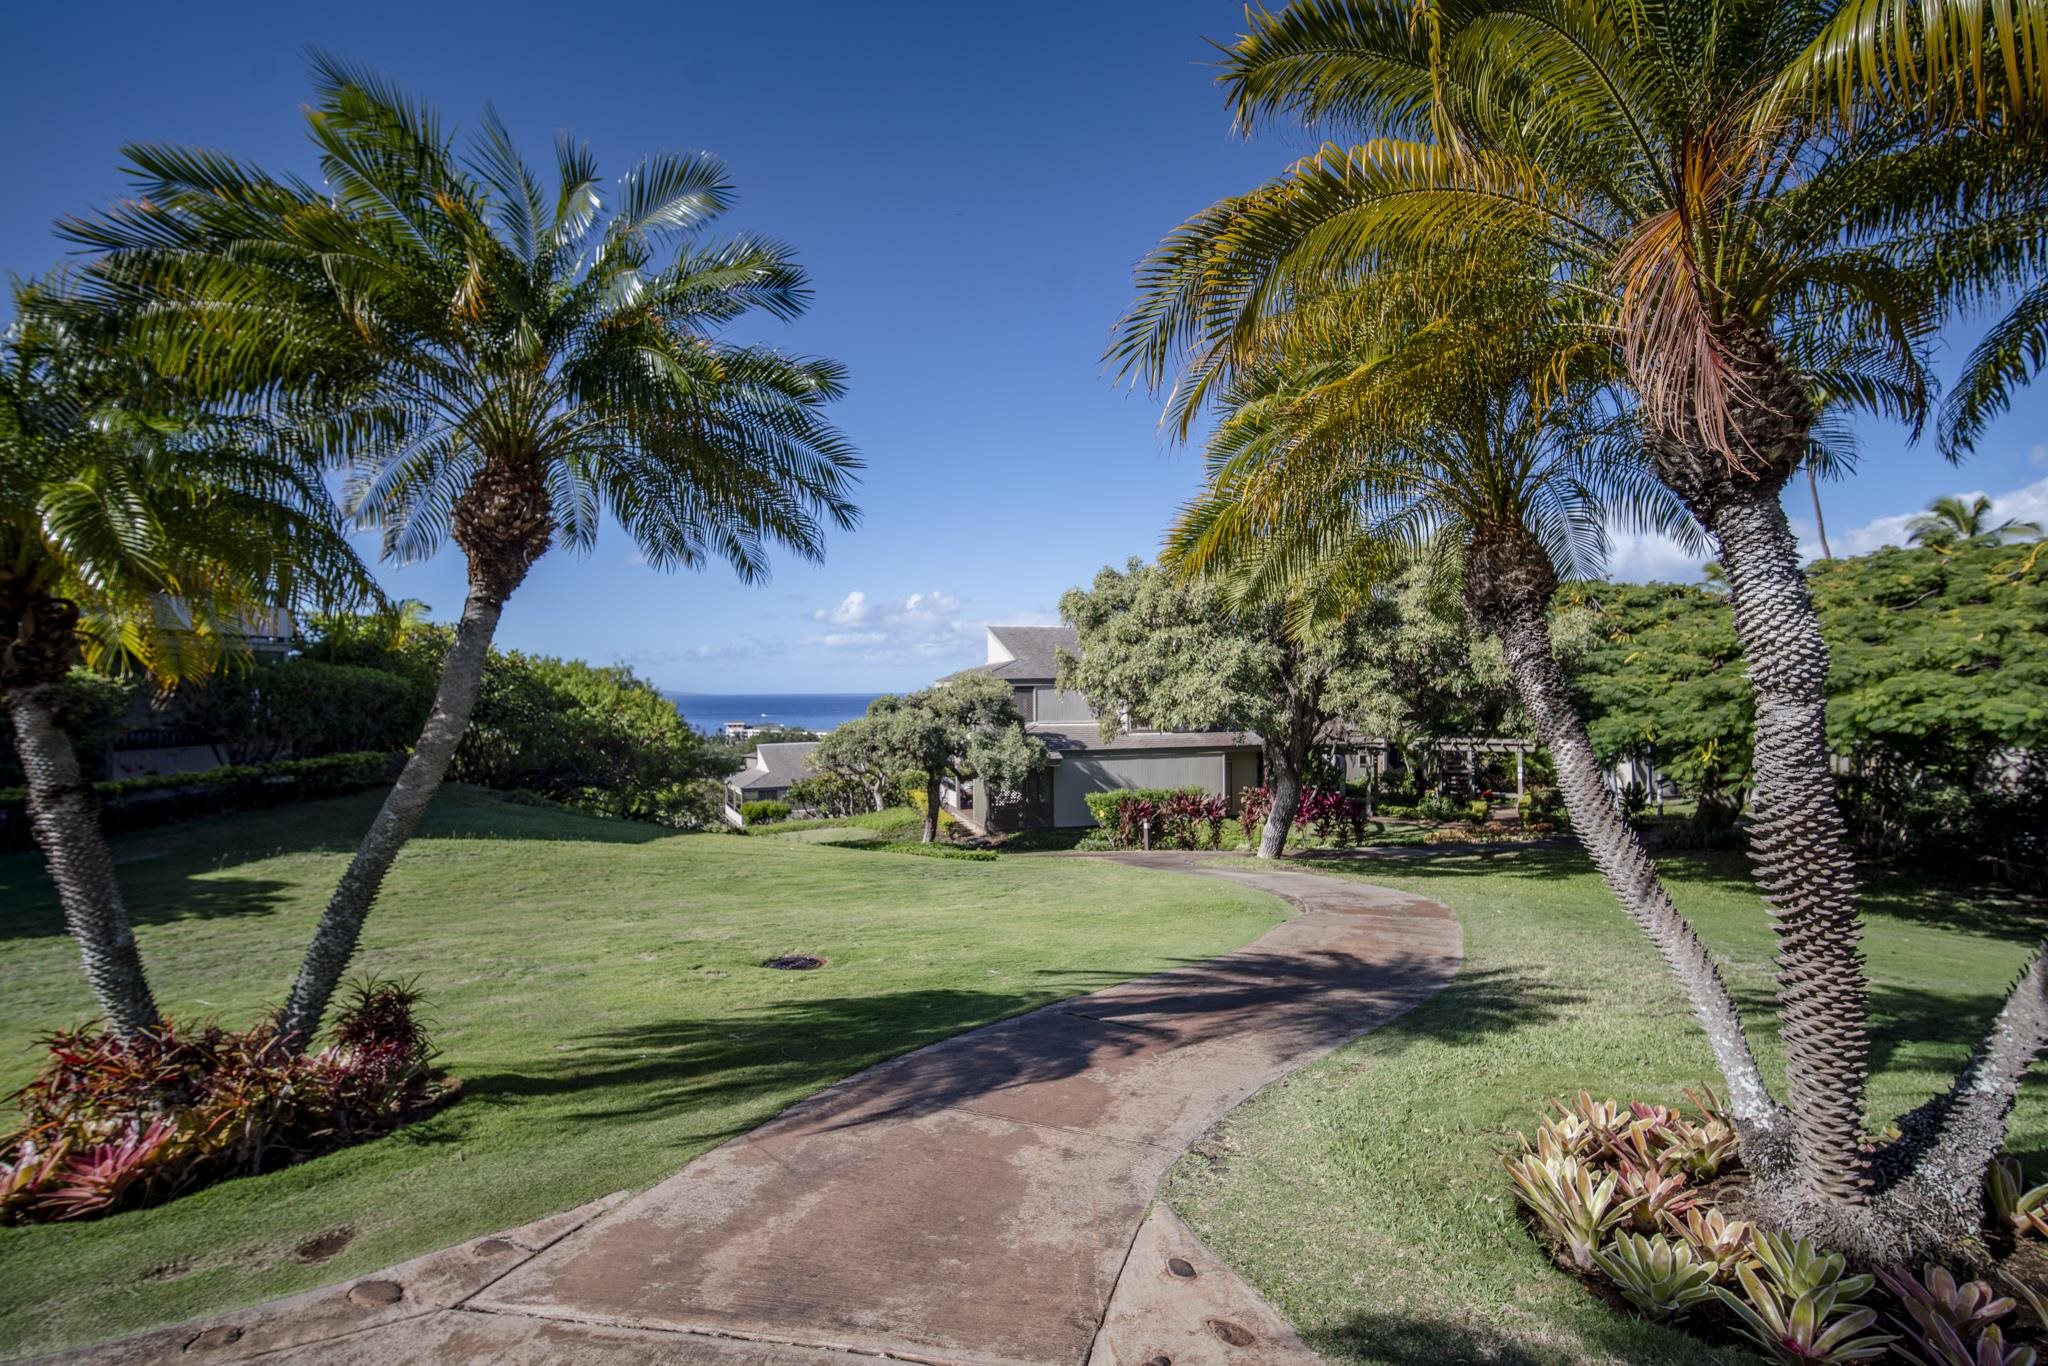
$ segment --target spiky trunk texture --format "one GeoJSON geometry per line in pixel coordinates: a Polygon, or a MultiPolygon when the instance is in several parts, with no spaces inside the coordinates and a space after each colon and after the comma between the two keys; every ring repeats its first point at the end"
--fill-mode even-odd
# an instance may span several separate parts
{"type": "Polygon", "coordinates": [[[1707,1037],[1728,1090],[1728,1111],[1740,1134],[1745,1162],[1755,1172],[1781,1168],[1787,1159],[1788,1119],[1761,1076],[1735,1004],[1712,958],[1663,885],[1652,858],[1608,791],[1586,728],[1553,649],[1546,611],[1558,585],[1546,551],[1525,529],[1511,528],[1475,537],[1468,557],[1465,598],[1475,620],[1500,638],[1517,691],[1553,761],[1558,787],[1578,838],[1629,917],[1649,939],[1681,985],[1707,1037]]]}
{"type": "Polygon", "coordinates": [[[456,507],[453,536],[468,558],[470,589],[451,649],[443,664],[432,709],[410,756],[329,901],[279,1020],[279,1047],[297,1053],[309,1045],[353,955],[374,901],[397,856],[428,809],[465,734],[480,690],[492,641],[506,600],[547,547],[552,533],[551,510],[541,472],[528,461],[489,461],[480,469],[456,507]]]}
{"type": "Polygon", "coordinates": [[[1796,1171],[1777,1193],[1789,1222],[1853,1248],[1877,1238],[1863,1213],[1872,1182],[1864,1126],[1868,1066],[1867,981],[1861,953],[1856,877],[1825,738],[1825,686],[1830,658],[1780,499],[1783,488],[1805,459],[1813,408],[1805,388],[1766,335],[1732,332],[1730,344],[1749,382],[1734,418],[1744,447],[1736,457],[1670,433],[1654,434],[1647,445],[1658,475],[1685,503],[1715,541],[1727,581],[1735,632],[1744,651],[1755,701],[1754,765],[1749,849],[1758,885],[1771,911],[1777,946],[1779,1020],[1787,1059],[1787,1102],[1792,1115],[1796,1171]]]}
{"type": "Polygon", "coordinates": [[[1291,750],[1290,744],[1267,741],[1266,752],[1270,772],[1269,791],[1271,803],[1256,855],[1262,859],[1278,859],[1283,853],[1288,835],[1301,798],[1303,762],[1291,750]]]}
{"type": "Polygon", "coordinates": [[[99,805],[68,737],[57,723],[52,684],[10,688],[5,695],[28,788],[28,805],[35,836],[43,850],[70,932],[78,945],[87,981],[112,1031],[129,1041],[160,1024],[159,1012],[150,989],[99,822],[99,805]]]}

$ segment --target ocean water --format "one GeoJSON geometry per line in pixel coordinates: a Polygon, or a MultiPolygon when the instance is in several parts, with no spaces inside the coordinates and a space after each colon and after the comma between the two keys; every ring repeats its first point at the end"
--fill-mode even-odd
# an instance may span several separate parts
{"type": "Polygon", "coordinates": [[[668,692],[688,723],[698,730],[706,733],[718,731],[727,721],[745,721],[754,725],[777,725],[823,731],[863,715],[876,694],[793,693],[789,694],[711,694],[668,692]]]}

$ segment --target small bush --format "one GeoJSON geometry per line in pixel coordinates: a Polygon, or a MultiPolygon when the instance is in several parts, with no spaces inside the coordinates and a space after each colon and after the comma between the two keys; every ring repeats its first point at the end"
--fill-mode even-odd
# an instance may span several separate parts
{"type": "Polygon", "coordinates": [[[786,802],[774,800],[757,800],[743,803],[739,810],[744,825],[769,824],[787,820],[791,812],[791,806],[786,802]]]}
{"type": "Polygon", "coordinates": [[[892,853],[960,861],[993,862],[1000,858],[996,851],[943,844],[929,844],[895,841],[871,844],[864,847],[892,853]]]}
{"type": "Polygon", "coordinates": [[[1463,818],[1468,813],[1465,804],[1447,795],[1439,793],[1423,797],[1414,807],[1417,818],[1437,822],[1447,822],[1463,818]]]}
{"type": "Polygon", "coordinates": [[[1556,829],[1568,828],[1569,821],[1561,794],[1556,788],[1533,788],[1526,791],[1518,803],[1518,814],[1524,826],[1541,824],[1556,829]]]}
{"type": "Polygon", "coordinates": [[[1221,848],[1228,807],[1223,798],[1210,796],[1200,788],[1169,789],[1123,789],[1085,794],[1085,799],[1099,827],[1109,833],[1109,848],[1139,848],[1148,842],[1152,848],[1221,848]]]}
{"type": "Polygon", "coordinates": [[[418,1014],[419,996],[406,985],[384,982],[359,985],[337,1014],[327,1049],[290,1059],[274,1054],[275,1026],[267,1020],[239,1033],[210,1024],[182,1031],[170,1020],[132,1044],[108,1032],[63,1031],[44,1040],[49,1056],[40,1074],[17,1094],[23,1126],[0,1141],[0,1221],[35,1222],[83,1219],[166,1200],[194,1187],[288,1165],[387,1132],[427,1106],[433,1098],[427,1032],[418,1014]]]}

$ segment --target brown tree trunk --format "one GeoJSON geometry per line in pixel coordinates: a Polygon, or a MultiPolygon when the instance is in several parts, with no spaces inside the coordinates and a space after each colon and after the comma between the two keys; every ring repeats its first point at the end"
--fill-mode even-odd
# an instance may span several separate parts
{"type": "Polygon", "coordinates": [[[5,697],[25,775],[32,826],[55,884],[68,928],[78,946],[89,986],[112,1031],[128,1041],[161,1024],[159,1012],[148,984],[99,820],[99,804],[68,737],[56,721],[53,683],[11,688],[5,697]]]}
{"type": "Polygon", "coordinates": [[[936,842],[938,837],[940,804],[940,782],[936,776],[928,777],[925,790],[926,799],[921,842],[928,845],[936,842]]]}
{"type": "Polygon", "coordinates": [[[1268,741],[1266,746],[1269,774],[1270,807],[1257,852],[1257,857],[1270,860],[1281,857],[1295,816],[1299,809],[1302,787],[1302,762],[1289,745],[1268,741]]]}
{"type": "Polygon", "coordinates": [[[520,452],[499,452],[484,461],[455,505],[451,534],[468,559],[469,591],[451,650],[443,664],[432,709],[413,752],[329,901],[279,1021],[279,1047],[296,1053],[308,1047],[356,949],[364,923],[393,862],[433,800],[466,730],[482,683],[492,641],[505,603],[552,541],[553,521],[543,468],[520,452]]]}
{"type": "Polygon", "coordinates": [[[465,734],[483,679],[491,642],[503,609],[500,602],[472,593],[466,602],[453,645],[444,663],[432,708],[415,747],[329,901],[280,1018],[280,1044],[291,1052],[302,1052],[316,1034],[325,1011],[356,949],[365,922],[389,869],[429,807],[465,734]]]}

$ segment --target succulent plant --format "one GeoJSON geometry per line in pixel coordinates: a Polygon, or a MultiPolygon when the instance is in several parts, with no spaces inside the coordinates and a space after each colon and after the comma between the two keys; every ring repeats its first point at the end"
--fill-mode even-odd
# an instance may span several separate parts
{"type": "Polygon", "coordinates": [[[1675,1219],[1697,1204],[1697,1196],[1689,1188],[1683,1175],[1668,1170],[1660,1164],[1643,1167],[1624,1157],[1617,1171],[1621,1195],[1631,1203],[1630,1218],[1638,1232],[1651,1233],[1661,1230],[1669,1220],[1675,1219]]]}
{"type": "Polygon", "coordinates": [[[1711,1207],[1695,1207],[1685,1211],[1683,1222],[1672,1220],[1674,1231],[1684,1238],[1699,1261],[1714,1267],[1717,1280],[1732,1278],[1735,1268],[1750,1260],[1749,1245],[1753,1230],[1746,1221],[1730,1220],[1719,1210],[1711,1207]]]}
{"type": "Polygon", "coordinates": [[[1710,1117],[1695,1122],[1678,1116],[1667,1126],[1670,1137],[1664,1154],[1665,1160],[1681,1169],[1695,1182],[1712,1180],[1739,1160],[1739,1138],[1733,1127],[1721,1119],[1710,1117]]]}
{"type": "Polygon", "coordinates": [[[1734,1313],[1743,1332],[1776,1361],[1787,1363],[1838,1363],[1874,1360],[1883,1357],[1896,1339],[1884,1333],[1870,1331],[1877,1323],[1877,1312],[1868,1308],[1847,1306],[1838,1292],[1839,1283],[1794,1296],[1770,1281],[1769,1274],[1760,1263],[1745,1263],[1736,1270],[1740,1294],[1721,1286],[1713,1287],[1715,1295],[1734,1313]]]}
{"type": "Polygon", "coordinates": [[[1918,1278],[1902,1268],[1880,1269],[1877,1277],[1898,1301],[1906,1316],[1900,1323],[1913,1347],[1900,1349],[1928,1366],[2030,1366],[2036,1356],[2031,1346],[2005,1344],[1997,1322],[2018,1308],[2014,1299],[2000,1297],[1989,1283],[1981,1281],[1958,1282],[1946,1268],[1929,1263],[1918,1278]]]}
{"type": "Polygon", "coordinates": [[[1772,1285],[1793,1298],[1825,1291],[1831,1292],[1838,1303],[1847,1304],[1859,1300],[1875,1283],[1873,1275],[1846,1275],[1846,1258],[1838,1253],[1823,1253],[1809,1240],[1784,1234],[1759,1231],[1751,1240],[1751,1253],[1772,1285]]]}
{"type": "Polygon", "coordinates": [[[1629,1217],[1632,1201],[1617,1198],[1618,1174],[1600,1173],[1579,1158],[1565,1153],[1524,1152],[1503,1162],[1523,1202],[1569,1254],[1575,1267],[1589,1272],[1595,1268],[1594,1254],[1610,1231],[1629,1217]]]}
{"type": "Polygon", "coordinates": [[[2018,1234],[2033,1233],[2048,1236],[2048,1183],[2027,1188],[2023,1170],[2016,1158],[2002,1154],[1993,1163],[1987,1176],[1987,1194],[1994,1213],[2018,1234]]]}
{"type": "Polygon", "coordinates": [[[1698,1259],[1689,1245],[1661,1237],[1621,1233],[1604,1249],[1594,1254],[1597,1265],[1631,1302],[1648,1317],[1661,1321],[1675,1316],[1697,1304],[1714,1300],[1715,1266],[1698,1259]]]}

